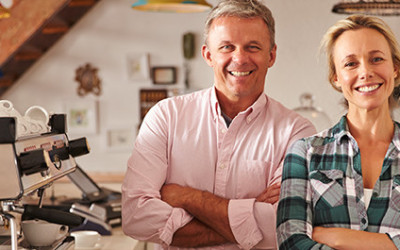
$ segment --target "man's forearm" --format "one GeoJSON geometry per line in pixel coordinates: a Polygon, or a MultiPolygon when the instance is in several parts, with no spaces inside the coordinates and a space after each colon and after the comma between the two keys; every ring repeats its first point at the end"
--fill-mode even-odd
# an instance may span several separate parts
{"type": "Polygon", "coordinates": [[[209,226],[231,242],[233,243],[237,243],[230,227],[228,215],[228,208],[229,200],[216,196],[214,194],[204,191],[194,190],[194,189],[190,191],[190,195],[191,199],[187,200],[182,207],[196,218],[205,224],[209,226]]]}
{"type": "Polygon", "coordinates": [[[196,219],[193,219],[190,223],[179,229],[174,233],[173,240],[171,244],[172,246],[183,247],[200,247],[213,246],[223,244],[228,242],[226,239],[216,232],[196,219]]]}
{"type": "Polygon", "coordinates": [[[161,191],[162,200],[166,201],[169,204],[174,207],[179,207],[184,209],[200,221],[211,228],[230,242],[233,243],[237,243],[230,227],[228,215],[228,208],[229,200],[216,196],[212,193],[195,189],[188,187],[184,187],[174,184],[164,185],[161,191]]]}

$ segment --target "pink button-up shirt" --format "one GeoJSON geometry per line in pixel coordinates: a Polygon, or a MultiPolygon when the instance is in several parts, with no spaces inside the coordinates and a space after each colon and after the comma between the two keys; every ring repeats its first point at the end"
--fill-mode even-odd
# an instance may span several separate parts
{"type": "Polygon", "coordinates": [[[222,116],[214,88],[210,88],[190,94],[171,98],[161,101],[149,111],[141,127],[131,156],[128,161],[128,167],[122,187],[122,219],[123,229],[126,234],[136,239],[156,242],[166,246],[171,243],[174,232],[185,225],[192,219],[191,215],[181,208],[174,208],[160,199],[160,188],[167,183],[174,183],[207,191],[230,200],[228,210],[230,227],[239,245],[229,244],[211,248],[233,249],[244,248],[259,248],[276,249],[276,206],[261,202],[256,202],[255,198],[268,186],[280,181],[284,156],[289,145],[297,139],[311,135],[316,132],[314,127],[310,122],[266,95],[262,94],[252,106],[237,115],[228,128],[222,116]]]}

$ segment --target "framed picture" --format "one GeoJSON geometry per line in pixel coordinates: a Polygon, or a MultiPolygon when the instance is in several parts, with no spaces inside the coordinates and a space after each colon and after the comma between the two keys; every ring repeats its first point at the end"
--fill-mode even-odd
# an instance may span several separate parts
{"type": "Polygon", "coordinates": [[[176,83],[176,68],[174,67],[153,67],[152,70],[152,79],[154,84],[172,84],[176,83]]]}
{"type": "Polygon", "coordinates": [[[134,54],[136,53],[132,53],[127,55],[127,71],[128,77],[130,80],[137,81],[146,81],[150,80],[150,73],[149,58],[149,54],[147,53],[140,54],[140,53],[134,54]]]}
{"type": "Polygon", "coordinates": [[[97,133],[98,121],[97,113],[98,111],[98,101],[90,101],[76,100],[74,101],[70,101],[65,104],[65,111],[67,118],[67,129],[68,133],[75,134],[93,134],[97,133]]]}
{"type": "Polygon", "coordinates": [[[107,132],[107,144],[109,149],[116,150],[129,150],[133,147],[134,135],[134,129],[130,128],[119,128],[117,129],[109,129],[107,132]]]}

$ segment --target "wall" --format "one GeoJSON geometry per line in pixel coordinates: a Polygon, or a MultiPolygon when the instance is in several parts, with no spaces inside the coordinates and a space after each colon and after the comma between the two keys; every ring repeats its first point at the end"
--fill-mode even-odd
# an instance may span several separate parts
{"type": "MultiPolygon", "coordinates": [[[[139,121],[139,89],[154,87],[150,81],[131,81],[127,73],[127,55],[149,52],[151,66],[178,66],[178,84],[171,87],[183,87],[183,71],[182,35],[189,31],[196,34],[196,54],[194,59],[190,61],[191,69],[191,85],[193,89],[205,88],[212,85],[212,71],[201,58],[200,51],[202,30],[207,13],[187,14],[138,12],[131,9],[130,4],[134,1],[120,0],[102,0],[63,38],[24,75],[2,98],[13,101],[15,107],[22,113],[31,105],[41,105],[51,112],[65,112],[65,104],[72,103],[82,100],[96,100],[99,104],[99,127],[96,134],[86,134],[93,151],[88,155],[77,158],[77,162],[88,172],[124,173],[130,149],[114,149],[107,146],[107,131],[123,128],[135,131],[139,121]],[[77,96],[76,91],[78,84],[74,79],[76,69],[88,62],[98,69],[98,74],[102,81],[103,94],[99,97],[90,94],[82,98],[77,96]]],[[[314,105],[323,109],[333,121],[337,121],[345,110],[339,105],[342,96],[333,90],[327,82],[325,58],[319,56],[318,49],[320,39],[329,26],[345,16],[331,13],[331,7],[340,0],[264,0],[274,13],[276,21],[276,39],[278,46],[278,55],[276,63],[268,73],[265,92],[291,109],[299,106],[299,96],[306,91],[316,96],[314,105]]],[[[400,17],[384,17],[400,38],[400,17]]],[[[68,134],[72,139],[82,135],[68,134]]]]}

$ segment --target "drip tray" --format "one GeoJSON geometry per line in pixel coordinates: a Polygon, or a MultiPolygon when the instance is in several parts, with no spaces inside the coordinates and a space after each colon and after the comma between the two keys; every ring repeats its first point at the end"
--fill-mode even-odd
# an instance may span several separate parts
{"type": "MultiPolygon", "coordinates": [[[[36,250],[65,250],[70,249],[70,247],[74,245],[74,237],[70,236],[67,236],[54,243],[52,246],[36,247],[31,247],[27,242],[23,240],[19,242],[18,250],[30,249],[31,250],[35,249],[36,250]]],[[[11,245],[10,236],[0,236],[0,250],[9,250],[11,249],[11,245]]]]}

